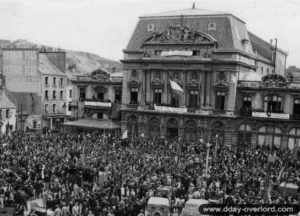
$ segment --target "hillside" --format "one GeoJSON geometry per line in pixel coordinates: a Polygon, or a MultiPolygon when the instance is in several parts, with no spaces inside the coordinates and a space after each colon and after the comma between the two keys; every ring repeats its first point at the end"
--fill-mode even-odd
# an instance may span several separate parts
{"type": "MultiPolygon", "coordinates": [[[[91,53],[71,50],[58,49],[66,52],[66,67],[68,75],[83,74],[87,74],[99,68],[101,68],[112,72],[114,67],[116,70],[120,70],[121,66],[119,62],[108,59],[91,53]]],[[[55,48],[27,41],[27,40],[20,39],[15,41],[4,40],[0,40],[0,47],[15,47],[22,48],[35,47],[41,49],[46,49],[52,51],[59,50],[55,48]]]]}

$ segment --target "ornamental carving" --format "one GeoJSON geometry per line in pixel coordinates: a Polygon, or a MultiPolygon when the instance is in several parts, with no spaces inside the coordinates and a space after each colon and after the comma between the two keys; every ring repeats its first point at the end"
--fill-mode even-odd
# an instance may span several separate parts
{"type": "Polygon", "coordinates": [[[225,82],[226,80],[226,76],[224,72],[219,72],[217,75],[217,82],[225,82]]]}
{"type": "Polygon", "coordinates": [[[228,90],[229,86],[229,85],[226,79],[226,74],[223,72],[219,72],[218,74],[217,72],[216,81],[213,85],[213,87],[215,90],[226,91],[228,90]]]}
{"type": "Polygon", "coordinates": [[[287,82],[286,78],[278,74],[268,74],[262,77],[262,87],[278,88],[287,87],[287,82]]]}
{"type": "Polygon", "coordinates": [[[181,78],[180,73],[181,72],[175,71],[172,73],[172,80],[176,82],[177,82],[181,87],[183,83],[182,82],[180,79],[181,78]]]}
{"type": "Polygon", "coordinates": [[[192,72],[191,77],[192,78],[188,81],[187,86],[189,88],[198,88],[196,89],[200,88],[200,81],[196,79],[198,79],[198,75],[197,72],[192,72]]]}
{"type": "Polygon", "coordinates": [[[208,129],[207,121],[203,120],[198,120],[197,125],[198,128],[204,129],[208,129]]]}
{"type": "Polygon", "coordinates": [[[160,71],[156,71],[153,76],[152,81],[151,83],[152,87],[163,88],[164,86],[164,80],[162,79],[162,75],[160,71]]]}
{"type": "Polygon", "coordinates": [[[191,28],[188,26],[182,26],[179,24],[176,25],[173,25],[169,27],[169,28],[162,32],[159,32],[153,35],[146,40],[145,43],[197,43],[207,43],[211,42],[212,43],[217,41],[210,36],[204,33],[199,32],[195,31],[191,28]]]}
{"type": "Polygon", "coordinates": [[[92,80],[101,81],[106,81],[110,78],[110,74],[107,72],[101,69],[98,69],[94,71],[91,74],[91,78],[92,80]]]}
{"type": "Polygon", "coordinates": [[[130,79],[128,83],[128,86],[131,87],[139,87],[141,84],[140,80],[139,80],[137,71],[136,70],[132,70],[131,73],[130,79]]]}
{"type": "Polygon", "coordinates": [[[141,127],[145,127],[147,123],[147,119],[146,116],[142,115],[140,115],[139,118],[139,124],[141,127]]]}

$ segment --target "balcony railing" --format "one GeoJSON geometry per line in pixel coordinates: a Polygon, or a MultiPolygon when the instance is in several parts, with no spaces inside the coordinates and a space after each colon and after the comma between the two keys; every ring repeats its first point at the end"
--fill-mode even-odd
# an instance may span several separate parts
{"type": "Polygon", "coordinates": [[[221,114],[226,114],[226,110],[218,109],[212,109],[211,112],[212,110],[212,114],[218,114],[216,115],[221,114]]]}

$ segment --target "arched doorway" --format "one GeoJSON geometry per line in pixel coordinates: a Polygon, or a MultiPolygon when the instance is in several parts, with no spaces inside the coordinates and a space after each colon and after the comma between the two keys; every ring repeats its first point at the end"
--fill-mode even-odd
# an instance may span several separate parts
{"type": "Polygon", "coordinates": [[[149,135],[152,137],[160,137],[160,122],[158,118],[153,118],[150,120],[149,129],[149,135]]]}
{"type": "Polygon", "coordinates": [[[177,138],[178,136],[178,124],[177,120],[173,119],[170,119],[167,123],[167,138],[177,138]]]}
{"type": "Polygon", "coordinates": [[[185,124],[184,134],[185,140],[193,141],[197,139],[197,130],[196,123],[194,121],[190,120],[185,124]]]}
{"type": "Polygon", "coordinates": [[[223,123],[219,122],[215,122],[214,124],[213,122],[211,129],[212,127],[211,139],[211,143],[216,144],[216,143],[220,145],[222,145],[224,141],[224,127],[223,123]]]}
{"type": "Polygon", "coordinates": [[[128,138],[134,138],[138,137],[138,126],[137,117],[135,116],[130,116],[128,119],[127,127],[128,131],[128,138]]]}

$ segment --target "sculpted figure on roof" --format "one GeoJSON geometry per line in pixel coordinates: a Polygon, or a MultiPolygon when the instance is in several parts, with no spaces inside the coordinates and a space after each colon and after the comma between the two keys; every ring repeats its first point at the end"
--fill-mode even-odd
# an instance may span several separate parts
{"type": "Polygon", "coordinates": [[[212,42],[210,38],[205,35],[195,31],[191,28],[188,26],[182,26],[178,24],[177,25],[173,25],[169,27],[169,28],[162,32],[160,32],[152,36],[145,41],[147,43],[191,43],[212,42]]]}

